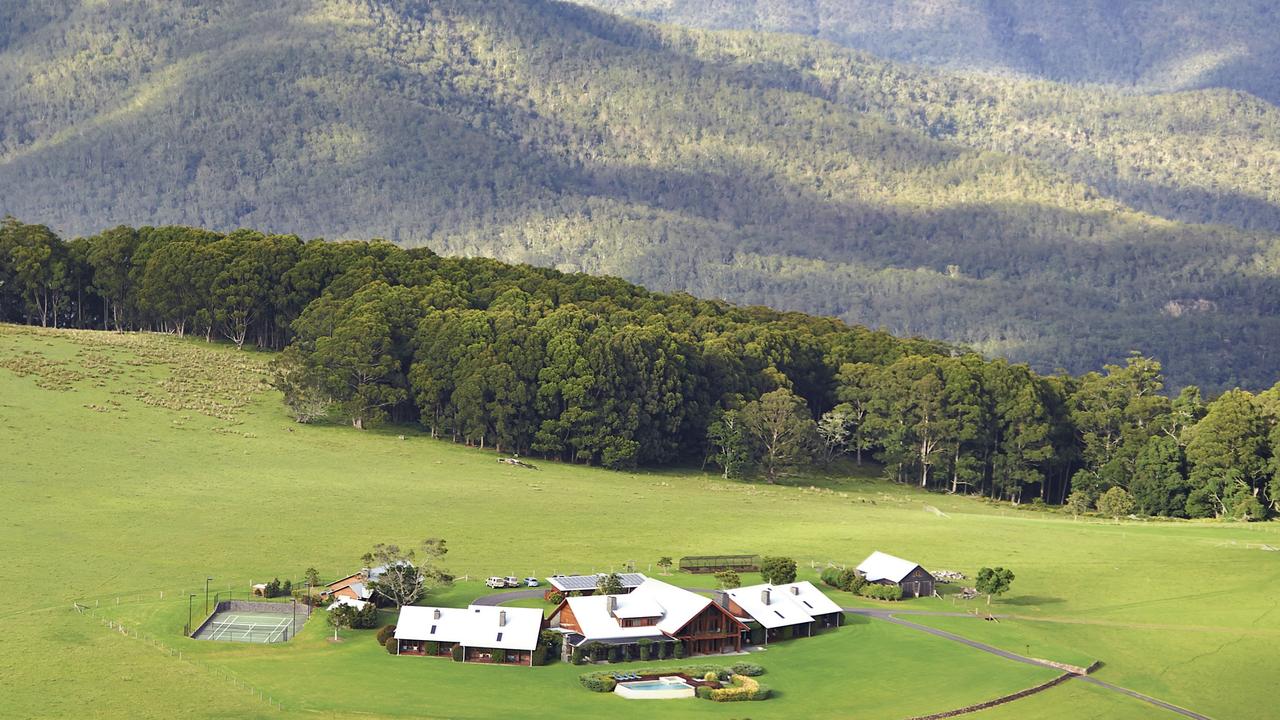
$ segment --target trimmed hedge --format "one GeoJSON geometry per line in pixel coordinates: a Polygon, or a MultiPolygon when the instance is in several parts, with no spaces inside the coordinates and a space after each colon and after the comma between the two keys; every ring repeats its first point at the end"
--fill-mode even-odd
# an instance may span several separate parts
{"type": "Polygon", "coordinates": [[[765,674],[765,668],[757,664],[742,662],[732,664],[729,669],[732,674],[754,677],[765,674]]]}
{"type": "Polygon", "coordinates": [[[398,654],[398,642],[394,637],[390,637],[385,640],[382,643],[388,653],[394,655],[398,654]]]}
{"type": "Polygon", "coordinates": [[[463,649],[461,645],[455,645],[451,650],[451,656],[453,660],[459,662],[463,661],[464,657],[464,653],[463,649]]]}
{"type": "Polygon", "coordinates": [[[379,629],[376,636],[379,644],[386,644],[387,639],[392,637],[396,629],[396,625],[390,624],[379,629]]]}
{"type": "Polygon", "coordinates": [[[760,683],[753,678],[736,674],[731,677],[731,686],[711,690],[710,699],[717,702],[726,702],[749,701],[768,698],[767,694],[763,697],[758,697],[760,687],[760,683]]]}

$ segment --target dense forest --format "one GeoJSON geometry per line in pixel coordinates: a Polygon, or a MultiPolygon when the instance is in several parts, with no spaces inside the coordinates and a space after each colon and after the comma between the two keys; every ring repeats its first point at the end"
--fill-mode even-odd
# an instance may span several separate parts
{"type": "Polygon", "coordinates": [[[1264,518],[1280,498],[1280,384],[1258,395],[1232,389],[1209,401],[1192,385],[1169,397],[1158,362],[1140,356],[1083,376],[1047,375],[938,342],[900,338],[833,320],[647,291],[624,281],[477,259],[441,257],[424,248],[404,250],[388,242],[328,242],[242,230],[228,234],[183,227],[120,227],[65,243],[47,227],[7,218],[0,225],[0,320],[63,327],[161,331],[279,349],[274,380],[295,419],[308,422],[336,414],[360,429],[382,421],[420,424],[434,435],[501,451],[621,468],[701,461],[717,464],[726,477],[759,477],[772,482],[802,465],[875,457],[891,478],[926,488],[1028,502],[1066,503],[1076,510],[1188,517],[1264,518]]]}
{"type": "Polygon", "coordinates": [[[1121,2],[1045,2],[1041,0],[755,0],[575,0],[580,3],[656,21],[680,23],[703,28],[764,30],[818,37],[895,60],[967,70],[1028,75],[1075,83],[1103,83],[1150,91],[1222,87],[1243,90],[1280,104],[1280,81],[1274,69],[1280,65],[1280,39],[1275,32],[1280,10],[1274,0],[1125,0],[1121,2]]]}
{"type": "Polygon", "coordinates": [[[747,33],[709,33],[655,25],[544,0],[316,0],[100,3],[22,0],[0,6],[0,207],[72,238],[118,222],[197,225],[225,232],[246,226],[330,239],[384,237],[397,244],[627,278],[651,288],[826,315],[903,335],[938,337],[1050,373],[1061,367],[1076,374],[1123,362],[1132,350],[1162,359],[1171,387],[1194,382],[1212,394],[1236,386],[1261,390],[1278,376],[1273,348],[1280,337],[1280,119],[1274,106],[1223,89],[1146,98],[1038,81],[984,80],[887,62],[821,41],[747,33]]]}

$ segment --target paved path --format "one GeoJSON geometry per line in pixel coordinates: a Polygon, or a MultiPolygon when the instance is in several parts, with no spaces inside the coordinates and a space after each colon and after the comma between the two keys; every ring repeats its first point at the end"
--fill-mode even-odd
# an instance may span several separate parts
{"type": "MultiPolygon", "coordinates": [[[[896,616],[904,615],[978,618],[973,613],[902,609],[897,610],[857,607],[844,607],[844,611],[851,614],[883,620],[890,623],[920,631],[1016,662],[1040,667],[1061,673],[1061,668],[1038,659],[1024,656],[973,640],[936,628],[915,623],[896,616]]],[[[1145,702],[1194,720],[1212,720],[1206,716],[1147,695],[1090,676],[1076,675],[1077,679],[1145,702]]],[[[496,606],[511,601],[543,597],[542,587],[496,593],[476,599],[474,603],[478,605],[496,606]]],[[[695,592],[712,593],[709,589],[687,588],[695,592]]],[[[993,615],[997,618],[1005,616],[993,615]]]]}

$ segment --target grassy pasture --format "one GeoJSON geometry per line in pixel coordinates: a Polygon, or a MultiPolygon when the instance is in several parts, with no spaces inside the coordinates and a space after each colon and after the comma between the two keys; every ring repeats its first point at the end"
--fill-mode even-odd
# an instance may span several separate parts
{"type": "MultiPolygon", "coordinates": [[[[318,615],[293,643],[274,647],[211,644],[180,638],[190,592],[201,606],[206,573],[217,589],[300,575],[310,565],[329,578],[347,573],[374,541],[410,542],[432,534],[450,540],[449,570],[472,578],[432,599],[458,605],[485,591],[476,577],[601,570],[632,560],[644,571],[661,555],[747,552],[792,554],[814,578],[813,564],[856,561],[875,548],[972,574],[982,565],[1006,565],[1018,573],[1012,592],[990,608],[1020,618],[995,624],[968,618],[911,618],[1008,649],[1073,664],[1101,658],[1100,677],[1221,718],[1254,716],[1271,701],[1268,679],[1278,675],[1280,556],[1259,547],[1280,545],[1277,525],[1088,522],[886,485],[856,471],[774,487],[723,481],[710,472],[682,471],[617,473],[537,461],[538,471],[497,464],[491,454],[428,439],[403,427],[360,433],[344,426],[296,426],[263,383],[265,355],[158,336],[46,331],[0,325],[0,535],[16,578],[38,578],[28,592],[11,594],[0,612],[0,672],[19,693],[0,707],[0,716],[256,717],[289,714],[467,717],[653,712],[577,688],[577,667],[491,668],[385,656],[366,633],[350,632],[336,645],[318,615]],[[160,646],[107,630],[97,618],[71,612],[72,600],[99,604],[98,614],[140,630],[160,646]],[[273,697],[283,712],[226,678],[227,673],[273,697]]],[[[1041,682],[1052,675],[885,622],[861,621],[828,636],[776,646],[757,658],[780,697],[751,707],[690,702],[662,705],[663,716],[896,718],[965,705],[1041,682]]],[[[1157,717],[1165,712],[1071,681],[1039,696],[980,714],[985,717],[1157,717]]],[[[964,604],[948,597],[905,603],[903,609],[986,610],[984,600],[964,604]]],[[[698,588],[711,579],[677,574],[670,580],[698,588]]],[[[835,592],[844,604],[882,607],[835,592]]]]}

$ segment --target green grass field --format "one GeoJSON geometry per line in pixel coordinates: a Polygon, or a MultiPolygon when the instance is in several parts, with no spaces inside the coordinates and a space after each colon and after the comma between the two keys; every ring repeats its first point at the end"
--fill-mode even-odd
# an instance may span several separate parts
{"type": "MultiPolygon", "coordinates": [[[[500,465],[492,454],[431,440],[406,427],[360,432],[344,426],[296,426],[264,383],[265,355],[159,336],[44,331],[0,325],[0,538],[23,592],[10,592],[0,613],[0,673],[9,689],[0,717],[198,717],[312,715],[379,717],[573,717],[591,715],[733,718],[853,717],[890,719],[951,709],[1038,684],[1054,674],[885,622],[857,618],[838,633],[778,645],[756,656],[778,698],[748,706],[689,701],[640,706],[579,688],[576,667],[498,668],[385,655],[367,631],[346,631],[336,644],[320,613],[289,643],[272,646],[212,643],[182,638],[190,592],[199,613],[207,574],[215,590],[243,592],[251,582],[298,577],[310,565],[332,578],[351,571],[371,544],[442,536],[449,540],[448,569],[469,578],[430,601],[459,605],[484,592],[483,577],[602,570],[633,560],[642,571],[662,555],[746,552],[793,555],[812,579],[823,562],[855,563],[874,548],[972,574],[982,565],[1004,565],[1018,572],[1012,591],[990,608],[1017,619],[910,618],[1009,650],[1073,664],[1103,661],[1096,676],[1218,718],[1261,717],[1271,711],[1272,679],[1280,674],[1279,554],[1261,548],[1280,545],[1277,524],[1099,523],[954,497],[920,494],[855,472],[776,487],[730,482],[697,470],[622,473],[536,461],[539,471],[500,465]]],[[[1072,680],[1060,687],[974,717],[1174,717],[1166,711],[1072,680]]],[[[943,598],[902,603],[902,609],[987,610],[985,602],[943,598]]],[[[699,588],[710,579],[676,574],[672,581],[699,588]]],[[[833,593],[845,605],[884,606],[833,593]]]]}

